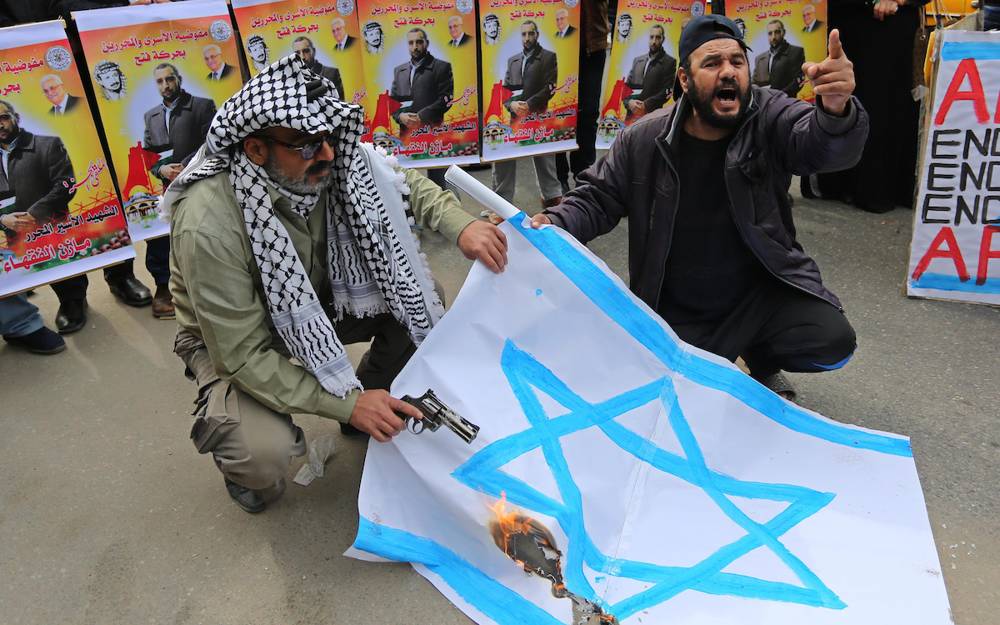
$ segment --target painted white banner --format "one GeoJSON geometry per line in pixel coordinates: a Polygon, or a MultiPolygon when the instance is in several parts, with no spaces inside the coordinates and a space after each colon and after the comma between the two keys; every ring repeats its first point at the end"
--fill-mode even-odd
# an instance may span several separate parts
{"type": "Polygon", "coordinates": [[[944,31],[933,94],[933,105],[925,138],[907,281],[907,294],[915,296],[995,304],[1000,304],[1000,150],[1000,99],[1000,32],[944,31]]]}
{"type": "Polygon", "coordinates": [[[452,411],[482,428],[470,444],[445,427],[415,435],[405,432],[388,444],[370,444],[359,498],[360,528],[349,556],[409,562],[476,623],[508,625],[639,623],[867,625],[952,623],[941,571],[908,439],[837,423],[779,398],[724,360],[685,344],[600,261],[558,228],[529,229],[521,214],[505,223],[510,262],[504,273],[496,276],[477,263],[453,306],[396,380],[392,395],[418,397],[431,389],[452,411]]]}

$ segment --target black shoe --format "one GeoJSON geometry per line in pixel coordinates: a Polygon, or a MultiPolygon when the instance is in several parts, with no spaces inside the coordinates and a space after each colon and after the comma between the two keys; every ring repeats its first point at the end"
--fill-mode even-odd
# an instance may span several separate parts
{"type": "Polygon", "coordinates": [[[31,333],[23,336],[3,336],[3,339],[9,344],[20,347],[36,354],[47,355],[51,355],[64,351],[66,346],[64,339],[55,332],[45,327],[43,327],[31,333]]]}
{"type": "Polygon", "coordinates": [[[368,437],[369,435],[353,426],[348,423],[340,423],[340,428],[342,435],[353,437],[368,437]]]}
{"type": "Polygon", "coordinates": [[[802,196],[807,199],[815,199],[818,197],[817,190],[814,190],[812,183],[811,176],[807,175],[800,176],[800,192],[802,196]]]}
{"type": "Polygon", "coordinates": [[[855,206],[866,212],[877,214],[883,214],[892,211],[894,208],[892,202],[886,199],[876,199],[856,196],[854,199],[855,206]]]}
{"type": "Polygon", "coordinates": [[[225,478],[225,485],[230,496],[239,507],[246,512],[253,514],[261,512],[266,508],[266,503],[257,491],[244,487],[225,478]]]}
{"type": "Polygon", "coordinates": [[[108,281],[109,288],[112,294],[127,305],[138,307],[143,307],[149,305],[152,301],[152,295],[149,289],[145,286],[133,275],[112,281],[108,281]]]}
{"type": "Polygon", "coordinates": [[[59,334],[66,335],[79,331],[86,325],[87,319],[86,311],[87,307],[87,303],[86,299],[74,299],[61,302],[58,311],[55,322],[59,334]]]}

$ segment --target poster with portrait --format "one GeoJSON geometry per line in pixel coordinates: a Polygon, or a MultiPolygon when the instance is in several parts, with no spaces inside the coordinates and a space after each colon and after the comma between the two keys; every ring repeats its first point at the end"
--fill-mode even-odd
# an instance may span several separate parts
{"type": "Polygon", "coordinates": [[[84,91],[80,73],[71,52],[61,20],[0,29],[0,147],[4,152],[0,168],[0,297],[59,280],[135,257],[122,210],[84,91]]]}
{"type": "Polygon", "coordinates": [[[362,68],[356,5],[355,0],[233,0],[232,4],[251,76],[255,75],[278,59],[293,53],[297,54],[317,73],[331,80],[336,87],[340,99],[363,105],[366,97],[365,76],[362,68]]]}
{"type": "Polygon", "coordinates": [[[479,162],[478,102],[476,61],[477,31],[473,0],[399,0],[390,4],[384,0],[358,0],[358,18],[363,39],[362,58],[368,85],[366,124],[371,141],[397,155],[404,166],[430,167],[479,162]]]}
{"type": "Polygon", "coordinates": [[[738,0],[726,8],[726,15],[734,20],[744,31],[744,39],[753,51],[749,53],[751,84],[770,87],[807,101],[813,101],[814,97],[811,84],[804,78],[801,67],[804,62],[821,62],[826,58],[827,38],[827,0],[738,0]]]}
{"type": "Polygon", "coordinates": [[[682,28],[693,16],[705,14],[705,3],[701,0],[621,0],[612,33],[612,48],[606,65],[598,118],[597,149],[609,149],[619,133],[645,115],[661,108],[672,100],[674,84],[678,63],[677,47],[682,28]]]}
{"type": "Polygon", "coordinates": [[[483,118],[483,161],[496,161],[575,149],[578,103],[579,51],[581,43],[579,0],[479,0],[481,27],[483,118]]]}
{"type": "Polygon", "coordinates": [[[73,12],[92,81],[133,240],[142,240],[167,234],[170,225],[158,216],[157,203],[163,188],[180,172],[186,160],[201,146],[217,107],[242,86],[236,38],[224,0],[205,0],[198,2],[171,3],[73,12]]]}

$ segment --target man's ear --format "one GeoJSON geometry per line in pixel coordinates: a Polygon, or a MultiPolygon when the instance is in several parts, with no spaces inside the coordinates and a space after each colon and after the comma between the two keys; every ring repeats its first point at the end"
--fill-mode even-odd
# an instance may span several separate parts
{"type": "Polygon", "coordinates": [[[243,140],[242,145],[242,149],[249,159],[256,165],[261,166],[267,161],[269,152],[268,151],[269,147],[266,141],[258,137],[250,136],[243,140]]]}
{"type": "Polygon", "coordinates": [[[687,94],[688,90],[688,82],[690,78],[689,73],[682,67],[677,68],[677,78],[680,84],[683,93],[687,94]]]}

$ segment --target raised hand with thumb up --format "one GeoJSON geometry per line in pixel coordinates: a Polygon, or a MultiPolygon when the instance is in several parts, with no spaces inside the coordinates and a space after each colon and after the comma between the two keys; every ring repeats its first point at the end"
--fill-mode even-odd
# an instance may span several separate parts
{"type": "Polygon", "coordinates": [[[849,100],[855,88],[855,80],[852,62],[845,56],[838,29],[832,29],[829,34],[827,59],[819,63],[808,62],[803,64],[802,69],[804,75],[811,83],[819,105],[827,112],[838,116],[844,114],[849,100]]]}

